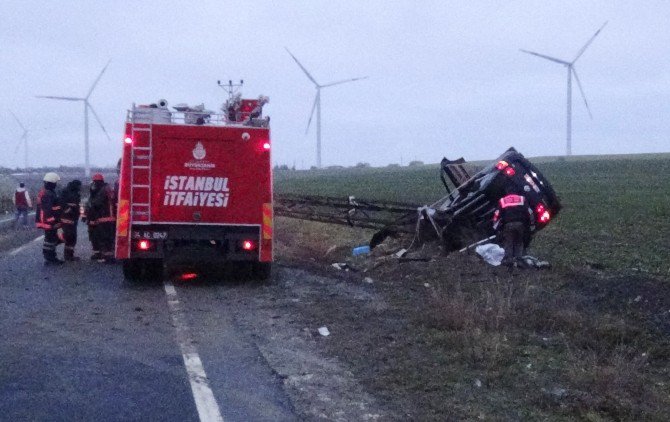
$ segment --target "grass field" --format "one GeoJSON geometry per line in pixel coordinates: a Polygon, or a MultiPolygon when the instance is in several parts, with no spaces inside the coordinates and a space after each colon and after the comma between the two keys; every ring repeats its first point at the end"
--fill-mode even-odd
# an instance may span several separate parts
{"type": "MultiPolygon", "coordinates": [[[[333,355],[345,361],[358,379],[385,402],[396,404],[407,420],[651,420],[666,421],[670,412],[670,247],[670,154],[656,156],[612,157],[579,157],[573,160],[531,159],[553,184],[565,207],[553,223],[535,237],[531,252],[554,265],[551,271],[523,271],[510,273],[484,264],[476,255],[455,253],[425,262],[401,263],[383,256],[351,257],[351,248],[369,240],[371,231],[284,218],[277,219],[278,260],[318,267],[336,277],[341,274],[330,267],[331,262],[347,262],[352,266],[351,283],[359,283],[366,275],[375,281],[369,287],[384,299],[368,307],[358,298],[344,294],[327,298],[306,309],[316,318],[329,322],[338,339],[327,346],[333,355]]],[[[444,195],[436,165],[410,168],[357,169],[275,173],[275,188],[278,193],[313,194],[430,203],[444,195]]],[[[397,240],[388,250],[402,246],[397,240]]]]}
{"type": "MultiPolygon", "coordinates": [[[[577,157],[567,161],[548,158],[531,159],[552,183],[563,204],[563,210],[553,223],[534,238],[533,252],[557,266],[570,267],[588,266],[608,271],[641,272],[664,276],[670,275],[670,161],[670,154],[648,155],[638,156],[577,157]]],[[[313,171],[284,171],[275,173],[275,192],[280,193],[310,194],[334,196],[354,195],[362,199],[391,200],[430,204],[444,195],[445,191],[439,179],[439,167],[434,164],[419,167],[358,169],[313,171]]]]}

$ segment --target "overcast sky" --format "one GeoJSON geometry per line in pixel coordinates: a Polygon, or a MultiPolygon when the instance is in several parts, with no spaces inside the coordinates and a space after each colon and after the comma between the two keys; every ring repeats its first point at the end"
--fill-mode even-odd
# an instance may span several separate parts
{"type": "Polygon", "coordinates": [[[119,156],[125,112],[132,103],[150,103],[165,97],[171,105],[186,102],[217,110],[226,97],[215,81],[244,78],[244,97],[270,96],[265,112],[272,117],[273,162],[305,168],[315,164],[315,127],[304,133],[316,90],[283,48],[288,47],[320,83],[364,75],[369,79],[322,90],[323,165],[350,165],[363,161],[376,165],[413,161],[437,162],[442,158],[490,159],[512,145],[528,156],[564,154],[567,74],[564,66],[519,52],[520,47],[570,61],[605,20],[610,22],[575,65],[594,116],[590,119],[578,91],[573,83],[573,154],[670,152],[670,2],[666,1],[413,1],[196,1],[3,0],[0,16],[0,121],[2,125],[0,166],[22,165],[22,151],[14,153],[21,131],[8,110],[14,111],[29,129],[32,165],[83,164],[83,104],[36,99],[35,94],[83,97],[108,59],[112,61],[90,99],[112,138],[109,142],[95,121],[91,119],[91,163],[112,166],[119,156]]]}

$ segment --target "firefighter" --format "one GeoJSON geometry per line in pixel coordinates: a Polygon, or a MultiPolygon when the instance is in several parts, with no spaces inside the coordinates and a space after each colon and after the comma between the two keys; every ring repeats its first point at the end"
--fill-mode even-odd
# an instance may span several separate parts
{"type": "Polygon", "coordinates": [[[74,251],[77,241],[77,227],[80,215],[80,205],[81,199],[80,190],[82,184],[80,180],[74,180],[69,182],[61,194],[60,200],[62,209],[61,220],[61,225],[63,234],[64,246],[64,259],[67,261],[77,261],[80,259],[74,256],[74,251]]]}
{"type": "Polygon", "coordinates": [[[102,174],[98,173],[93,176],[93,185],[91,191],[89,221],[94,224],[93,233],[93,242],[97,242],[99,249],[100,257],[97,262],[114,263],[114,251],[115,229],[116,216],[114,194],[112,190],[105,181],[102,174]]]}
{"type": "Polygon", "coordinates": [[[99,243],[96,238],[95,227],[96,226],[95,222],[96,218],[91,208],[91,200],[97,191],[97,186],[95,183],[91,182],[89,186],[89,196],[84,207],[84,213],[81,220],[87,224],[88,237],[91,244],[92,250],[91,260],[95,260],[102,259],[99,243]]]}
{"type": "Polygon", "coordinates": [[[36,208],[36,226],[44,230],[43,254],[46,265],[56,265],[63,264],[64,261],[57,259],[56,247],[60,242],[57,231],[60,225],[60,215],[61,207],[55,190],[60,178],[55,172],[50,172],[45,174],[43,179],[44,185],[38,194],[36,208]]]}
{"type": "Polygon", "coordinates": [[[528,203],[528,200],[521,189],[511,188],[507,194],[498,201],[498,207],[494,214],[494,228],[497,232],[501,243],[505,251],[504,257],[501,264],[508,267],[525,267],[522,257],[530,237],[531,226],[533,221],[533,212],[528,203]]]}

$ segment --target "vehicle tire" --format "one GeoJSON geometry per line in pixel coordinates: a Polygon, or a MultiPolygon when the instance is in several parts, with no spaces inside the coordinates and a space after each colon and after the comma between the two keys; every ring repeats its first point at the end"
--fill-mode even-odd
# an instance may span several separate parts
{"type": "Polygon", "coordinates": [[[162,281],[164,273],[163,259],[144,259],[141,264],[142,268],[142,276],[143,280],[150,281],[162,281]]]}
{"type": "Polygon", "coordinates": [[[126,280],[135,282],[140,281],[161,281],[163,277],[163,261],[160,259],[127,259],[123,261],[123,273],[126,280]]]}
{"type": "Polygon", "coordinates": [[[258,280],[265,281],[270,280],[271,276],[272,263],[268,262],[257,262],[259,263],[254,263],[252,273],[254,278],[258,280]]]}
{"type": "Polygon", "coordinates": [[[141,277],[141,272],[137,260],[131,259],[124,259],[122,265],[124,278],[129,281],[139,281],[141,277]]]}

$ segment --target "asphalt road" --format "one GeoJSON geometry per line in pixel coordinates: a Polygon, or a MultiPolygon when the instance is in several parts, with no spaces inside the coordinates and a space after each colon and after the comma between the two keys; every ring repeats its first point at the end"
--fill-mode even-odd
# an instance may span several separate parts
{"type": "Polygon", "coordinates": [[[234,313],[241,310],[227,307],[224,299],[231,288],[228,282],[192,283],[166,280],[136,284],[124,282],[119,265],[100,264],[89,260],[90,248],[82,227],[78,253],[84,260],[57,267],[43,266],[40,241],[33,241],[0,254],[0,420],[176,420],[277,421],[297,419],[279,376],[272,370],[255,345],[251,335],[235,322],[234,313]]]}

